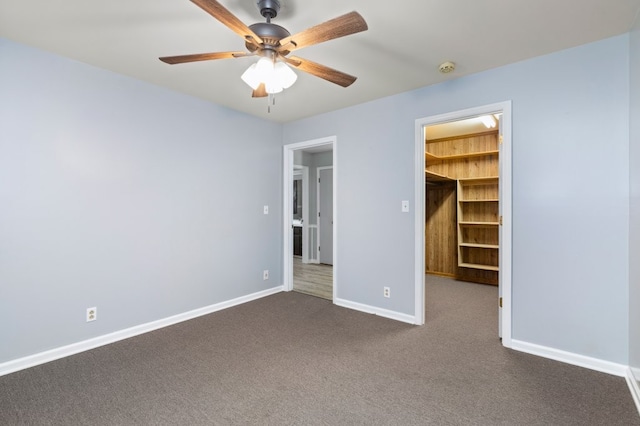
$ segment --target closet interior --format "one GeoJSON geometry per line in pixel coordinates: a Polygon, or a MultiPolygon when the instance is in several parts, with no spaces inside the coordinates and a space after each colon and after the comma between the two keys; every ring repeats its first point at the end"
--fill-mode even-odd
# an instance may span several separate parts
{"type": "Polygon", "coordinates": [[[463,120],[459,122],[434,125],[425,127],[425,176],[426,188],[425,269],[428,274],[438,275],[477,283],[498,285],[499,270],[500,212],[499,187],[499,116],[492,115],[463,120]]]}

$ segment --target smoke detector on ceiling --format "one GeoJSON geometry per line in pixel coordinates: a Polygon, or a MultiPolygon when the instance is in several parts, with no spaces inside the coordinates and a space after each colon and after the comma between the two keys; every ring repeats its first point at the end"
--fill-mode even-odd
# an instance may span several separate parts
{"type": "Polygon", "coordinates": [[[455,70],[455,63],[447,61],[439,65],[439,71],[444,74],[449,73],[455,70]]]}

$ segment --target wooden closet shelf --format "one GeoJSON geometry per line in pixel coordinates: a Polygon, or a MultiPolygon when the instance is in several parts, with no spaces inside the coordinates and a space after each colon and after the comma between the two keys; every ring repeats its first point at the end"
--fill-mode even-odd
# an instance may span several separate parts
{"type": "Polygon", "coordinates": [[[499,249],[499,245],[495,244],[488,244],[468,243],[460,243],[459,245],[462,247],[480,248],[491,249],[499,249]]]}
{"type": "Polygon", "coordinates": [[[489,227],[498,226],[500,222],[487,222],[467,221],[461,221],[458,223],[462,226],[480,226],[489,227]]]}
{"type": "Polygon", "coordinates": [[[455,181],[455,179],[450,178],[450,177],[433,172],[425,169],[425,176],[427,180],[440,182],[441,181],[455,181]]]}
{"type": "Polygon", "coordinates": [[[499,199],[476,199],[472,200],[461,200],[458,202],[465,203],[469,203],[492,202],[499,202],[499,199]]]}
{"type": "Polygon", "coordinates": [[[435,155],[429,152],[425,152],[425,157],[427,161],[431,160],[432,161],[443,161],[461,159],[469,158],[486,156],[499,154],[499,150],[491,150],[487,151],[483,151],[466,153],[459,154],[445,155],[435,155]]]}
{"type": "Polygon", "coordinates": [[[499,180],[499,176],[492,176],[488,177],[465,178],[459,178],[460,183],[466,186],[473,185],[485,185],[498,184],[499,180]]]}
{"type": "Polygon", "coordinates": [[[462,263],[458,265],[459,267],[477,269],[492,271],[499,271],[499,267],[497,266],[479,264],[463,263],[462,263]]]}

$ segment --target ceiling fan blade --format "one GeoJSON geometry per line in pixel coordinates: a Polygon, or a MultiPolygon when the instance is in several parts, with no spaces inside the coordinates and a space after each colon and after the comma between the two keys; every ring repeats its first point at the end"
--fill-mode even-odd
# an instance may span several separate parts
{"type": "Polygon", "coordinates": [[[249,56],[255,55],[250,53],[244,52],[216,52],[214,53],[208,53],[194,54],[174,56],[162,57],[158,58],[162,61],[168,64],[176,64],[193,62],[200,61],[222,59],[236,58],[240,57],[249,56]]]}
{"type": "Polygon", "coordinates": [[[279,51],[293,51],[305,47],[352,34],[367,30],[368,28],[367,24],[360,14],[354,11],[312,27],[293,35],[280,40],[280,46],[279,51]]]}
{"type": "Polygon", "coordinates": [[[215,0],[190,0],[195,4],[201,8],[241,37],[246,41],[259,46],[264,41],[258,36],[233,14],[227,9],[215,0]]]}
{"type": "Polygon", "coordinates": [[[357,77],[353,76],[317,63],[301,58],[293,56],[293,57],[286,58],[286,62],[303,71],[331,82],[346,88],[356,81],[357,77]]]}
{"type": "Polygon", "coordinates": [[[267,90],[266,92],[266,87],[264,83],[261,83],[258,87],[258,88],[253,91],[252,96],[254,98],[263,97],[267,97],[268,95],[267,90]]]}

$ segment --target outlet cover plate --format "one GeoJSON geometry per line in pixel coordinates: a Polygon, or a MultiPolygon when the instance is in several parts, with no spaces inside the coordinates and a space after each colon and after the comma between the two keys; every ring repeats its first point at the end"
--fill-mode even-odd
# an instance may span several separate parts
{"type": "Polygon", "coordinates": [[[86,321],[88,322],[95,321],[97,318],[97,308],[95,307],[90,307],[92,308],[87,308],[86,313],[86,321]]]}

